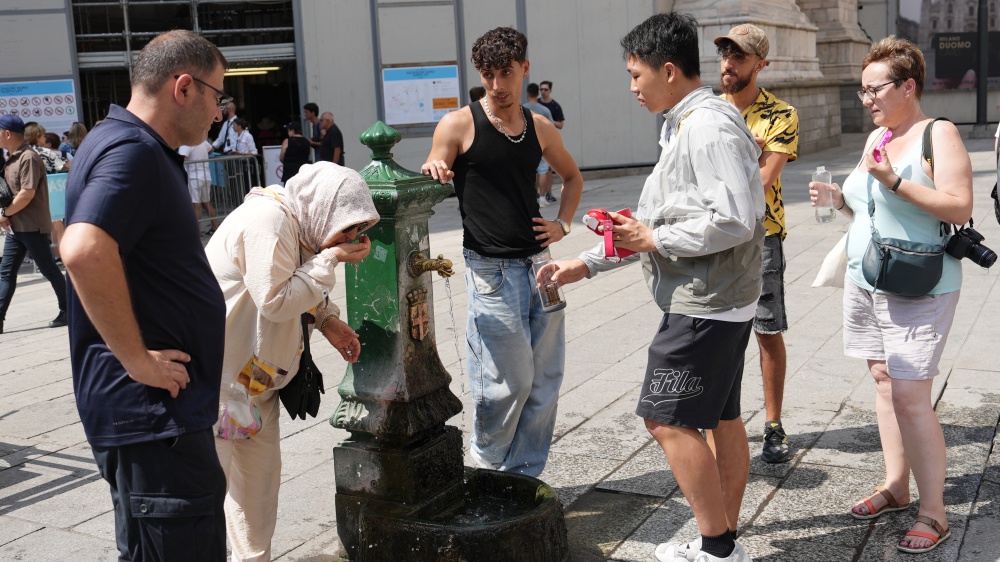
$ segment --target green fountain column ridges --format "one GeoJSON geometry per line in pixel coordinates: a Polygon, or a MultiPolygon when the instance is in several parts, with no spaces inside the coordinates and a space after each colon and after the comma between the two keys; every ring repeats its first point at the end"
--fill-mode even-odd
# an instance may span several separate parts
{"type": "Polygon", "coordinates": [[[360,336],[363,348],[357,363],[350,364],[338,391],[341,401],[330,423],[351,433],[350,438],[333,447],[338,533],[347,558],[358,560],[362,511],[368,509],[389,513],[424,504],[463,478],[461,431],[444,423],[463,409],[460,401],[449,389],[451,378],[437,354],[431,272],[411,274],[410,264],[418,253],[429,256],[428,222],[433,206],[452,193],[452,187],[399,166],[392,159],[390,148],[401,139],[400,133],[379,121],[361,135],[361,141],[372,149],[372,162],[361,171],[370,188],[381,221],[366,232],[372,241],[371,254],[359,263],[345,265],[347,321],[360,336]]]}
{"type": "Polygon", "coordinates": [[[394,162],[390,149],[402,138],[399,132],[379,121],[361,135],[361,141],[372,149],[372,162],[360,172],[369,185],[375,205],[381,217],[380,222],[367,232],[373,242],[370,256],[358,264],[345,265],[348,323],[357,331],[364,346],[359,361],[350,365],[338,390],[342,400],[331,421],[334,426],[354,432],[362,432],[390,441],[404,442],[430,429],[442,426],[445,421],[461,411],[461,403],[449,389],[450,378],[437,353],[433,316],[433,297],[430,271],[413,278],[407,270],[409,259],[418,252],[429,258],[428,218],[433,214],[432,207],[452,193],[451,186],[406,169],[394,162]]]}

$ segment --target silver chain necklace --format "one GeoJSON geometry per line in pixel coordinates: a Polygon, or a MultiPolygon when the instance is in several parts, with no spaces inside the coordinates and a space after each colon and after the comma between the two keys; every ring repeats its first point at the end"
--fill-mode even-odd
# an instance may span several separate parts
{"type": "Polygon", "coordinates": [[[522,142],[526,136],[527,128],[527,121],[522,108],[519,103],[519,110],[521,114],[524,125],[524,129],[516,140],[509,135],[498,118],[492,114],[489,107],[488,101],[484,96],[483,101],[485,110],[489,117],[493,119],[503,135],[511,142],[516,144],[522,142]]]}

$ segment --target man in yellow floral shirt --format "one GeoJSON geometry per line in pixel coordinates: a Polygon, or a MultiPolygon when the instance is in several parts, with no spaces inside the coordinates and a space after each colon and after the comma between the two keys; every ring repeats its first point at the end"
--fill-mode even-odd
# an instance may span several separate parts
{"type": "Polygon", "coordinates": [[[786,463],[792,455],[781,421],[781,414],[786,366],[786,353],[782,333],[787,330],[783,277],[785,266],[782,242],[786,235],[780,176],[786,162],[796,159],[798,139],[798,116],[794,108],[757,85],[757,76],[767,65],[769,43],[764,31],[750,23],[733,27],[727,35],[714,39],[721,61],[720,88],[724,97],[740,110],[762,151],[759,161],[767,205],[763,222],[767,230],[763,253],[763,285],[754,322],[754,327],[760,350],[766,414],[762,460],[769,463],[786,463]]]}

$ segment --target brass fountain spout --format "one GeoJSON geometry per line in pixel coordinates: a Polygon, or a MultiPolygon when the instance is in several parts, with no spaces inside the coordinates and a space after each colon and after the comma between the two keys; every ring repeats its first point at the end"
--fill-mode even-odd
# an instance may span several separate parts
{"type": "Polygon", "coordinates": [[[452,277],[455,273],[452,268],[453,262],[445,258],[440,253],[436,259],[426,258],[421,252],[417,252],[410,255],[408,262],[408,271],[411,276],[417,277],[426,272],[431,271],[436,271],[444,278],[452,277]]]}

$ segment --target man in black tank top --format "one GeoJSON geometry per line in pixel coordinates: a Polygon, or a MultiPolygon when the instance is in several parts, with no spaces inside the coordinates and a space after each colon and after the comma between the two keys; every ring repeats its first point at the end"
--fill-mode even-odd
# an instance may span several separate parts
{"type": "Polygon", "coordinates": [[[532,113],[519,105],[523,81],[528,72],[527,38],[512,28],[495,28],[475,41],[471,56],[487,94],[483,99],[444,116],[434,131],[432,150],[421,171],[444,183],[454,180],[463,221],[468,299],[467,360],[475,406],[470,452],[481,466],[537,476],[545,466],[555,422],[556,404],[564,370],[565,344],[564,311],[543,313],[531,265],[531,257],[548,251],[548,246],[569,234],[571,222],[582,195],[582,177],[571,155],[567,152],[555,127],[544,117],[532,113]],[[564,181],[557,219],[547,221],[541,215],[534,188],[536,167],[543,156],[564,181]]]}

